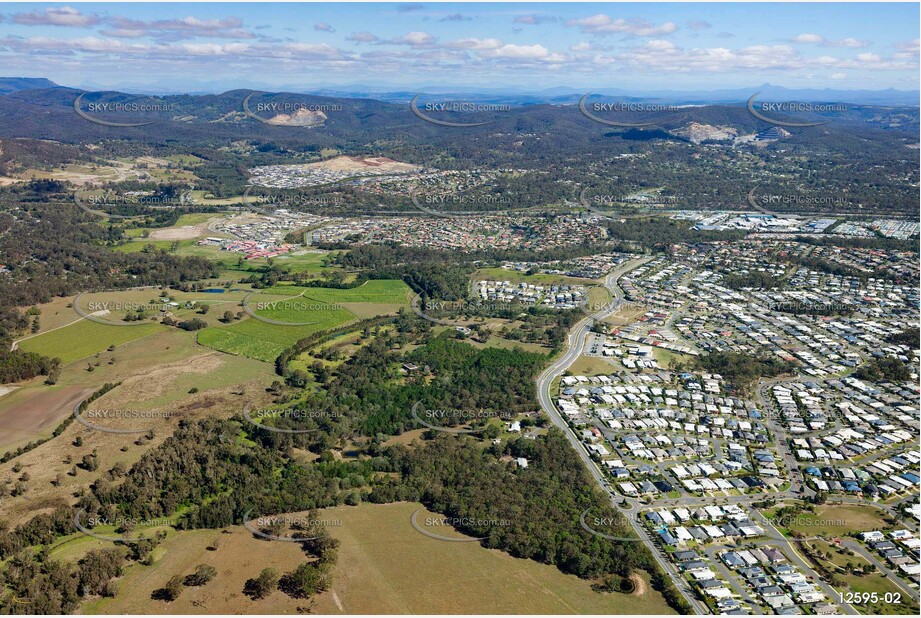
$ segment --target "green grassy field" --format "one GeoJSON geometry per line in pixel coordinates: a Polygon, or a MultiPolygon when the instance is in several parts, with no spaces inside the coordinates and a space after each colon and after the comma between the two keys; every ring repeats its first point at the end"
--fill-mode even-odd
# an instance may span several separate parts
{"type": "Polygon", "coordinates": [[[308,288],[283,285],[261,291],[251,297],[248,303],[257,315],[270,319],[293,323],[304,322],[317,322],[313,324],[293,326],[271,324],[252,318],[224,327],[210,327],[198,332],[198,343],[218,350],[271,363],[286,348],[298,340],[310,334],[335,327],[349,322],[359,317],[347,307],[368,304],[391,305],[406,304],[409,288],[401,281],[368,281],[356,289],[308,288]],[[284,300],[290,301],[290,306],[280,306],[276,308],[259,308],[258,303],[280,302],[284,300]],[[315,305],[330,305],[321,308],[315,305]]]}
{"type": "MultiPolygon", "coordinates": [[[[289,269],[293,272],[302,272],[319,273],[333,269],[324,267],[322,260],[327,256],[326,252],[312,252],[282,255],[274,258],[274,262],[279,265],[289,269]]],[[[258,264],[264,262],[264,260],[252,260],[258,264]]]]}
{"type": "Polygon", "coordinates": [[[353,314],[349,312],[339,304],[320,301],[298,296],[287,296],[259,293],[249,297],[248,305],[257,315],[270,319],[293,324],[311,322],[340,324],[354,318],[353,314]]]}
{"type": "Polygon", "coordinates": [[[314,325],[298,326],[282,326],[271,324],[249,318],[243,321],[227,327],[209,327],[198,332],[197,340],[201,344],[217,350],[266,362],[272,362],[283,350],[302,338],[319,331],[334,327],[349,320],[338,322],[326,322],[314,325]]]}
{"type": "Polygon", "coordinates": [[[136,253],[141,252],[147,247],[151,245],[156,249],[170,252],[174,243],[179,243],[179,250],[175,253],[181,253],[183,248],[195,245],[196,240],[181,240],[177,241],[167,240],[155,240],[139,238],[137,240],[131,241],[115,247],[113,250],[124,253],[136,253]]]}
{"type": "Polygon", "coordinates": [[[848,574],[839,576],[844,583],[842,590],[852,591],[856,593],[874,593],[878,594],[876,602],[870,601],[866,603],[855,604],[857,610],[863,614],[898,615],[918,615],[918,603],[909,597],[889,578],[879,572],[862,576],[848,574]],[[887,593],[892,602],[886,603],[887,593]],[[900,603],[894,603],[897,598],[900,603]]]}
{"type": "Polygon", "coordinates": [[[167,327],[154,323],[141,323],[129,326],[111,326],[84,320],[21,342],[19,346],[23,351],[34,352],[47,356],[60,358],[64,364],[88,357],[105,350],[111,345],[118,346],[165,330],[167,327]]]}
{"type": "Polygon", "coordinates": [[[410,289],[403,281],[395,280],[370,280],[358,287],[350,289],[320,288],[310,288],[282,285],[264,290],[263,293],[290,296],[303,293],[303,298],[326,303],[369,303],[392,304],[408,304],[408,296],[410,289]]]}
{"type": "Polygon", "coordinates": [[[529,275],[523,272],[496,267],[478,269],[472,276],[474,281],[484,280],[503,281],[509,281],[513,283],[526,283],[538,285],[570,284],[585,285],[592,280],[587,280],[559,275],[555,275],[540,273],[529,275]]]}
{"type": "Polygon", "coordinates": [[[686,362],[693,357],[678,353],[663,348],[653,347],[653,355],[662,367],[670,368],[673,364],[686,362]]]}
{"type": "Polygon", "coordinates": [[[177,163],[187,165],[195,164],[199,163],[203,160],[195,155],[187,154],[176,154],[163,157],[165,159],[177,163]]]}

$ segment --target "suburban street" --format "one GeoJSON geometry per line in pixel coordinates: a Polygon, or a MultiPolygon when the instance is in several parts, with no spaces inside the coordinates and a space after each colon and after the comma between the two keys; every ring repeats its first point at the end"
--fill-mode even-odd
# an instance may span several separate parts
{"type": "MultiPolygon", "coordinates": [[[[574,326],[568,337],[568,346],[563,355],[541,374],[537,381],[539,401],[555,425],[563,431],[601,488],[611,496],[612,505],[623,513],[629,512],[619,506],[621,498],[612,491],[606,474],[590,456],[576,432],[571,428],[553,401],[551,390],[555,382],[582,354],[593,325],[616,311],[623,304],[624,294],[618,283],[621,277],[648,262],[652,258],[641,258],[624,263],[605,278],[605,285],[611,293],[613,299],[604,309],[585,318],[574,326]]],[[[785,498],[800,500],[816,493],[805,485],[801,477],[793,472],[791,488],[755,497],[743,495],[698,498],[685,496],[680,499],[662,499],[655,502],[661,505],[679,505],[686,508],[703,507],[714,504],[739,504],[751,508],[751,501],[771,495],[780,500],[785,498]]],[[[793,380],[788,377],[762,381],[757,390],[759,402],[767,413],[764,421],[778,447],[786,468],[792,471],[800,469],[787,444],[787,434],[774,416],[776,412],[769,396],[769,388],[774,384],[793,380]]],[[[645,528],[635,515],[627,518],[637,535],[647,546],[659,564],[673,580],[683,596],[698,614],[711,613],[706,605],[699,600],[672,563],[663,556],[645,528]]],[[[835,590],[822,580],[797,551],[795,546],[769,522],[763,522],[764,527],[771,532],[771,540],[761,540],[760,544],[782,543],[786,548],[793,563],[813,580],[831,600],[838,603],[844,613],[853,614],[859,613],[850,605],[841,603],[835,590]]],[[[719,560],[714,549],[705,551],[742,599],[751,606],[755,614],[764,612],[719,560]]],[[[863,550],[859,553],[896,581],[900,579],[878,560],[863,550]]],[[[638,498],[626,497],[622,501],[630,504],[630,513],[636,513],[646,504],[638,498]]],[[[857,499],[842,498],[841,503],[862,503],[857,499]]],[[[883,507],[889,514],[896,515],[894,509],[883,507]]]]}
{"type": "MultiPolygon", "coordinates": [[[[599,485],[611,498],[612,505],[620,510],[615,499],[608,489],[604,474],[586,452],[578,438],[562,417],[552,401],[550,388],[555,379],[565,371],[581,355],[587,336],[596,320],[602,319],[615,312],[623,301],[623,292],[617,284],[620,277],[646,263],[651,258],[640,258],[626,263],[606,276],[605,284],[612,295],[610,306],[578,322],[569,335],[567,351],[561,357],[541,374],[537,381],[538,395],[542,408],[546,411],[554,424],[562,430],[580,456],[599,485]]],[[[673,580],[677,588],[685,599],[698,614],[709,614],[707,607],[697,599],[673,565],[662,558],[646,531],[634,518],[627,517],[636,534],[646,545],[660,566],[673,580]]]]}

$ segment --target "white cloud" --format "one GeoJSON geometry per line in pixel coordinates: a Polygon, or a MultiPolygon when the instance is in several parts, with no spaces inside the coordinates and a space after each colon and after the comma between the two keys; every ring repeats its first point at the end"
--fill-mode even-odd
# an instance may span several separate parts
{"type": "Polygon", "coordinates": [[[858,48],[866,47],[867,42],[854,38],[847,38],[835,40],[830,40],[818,34],[812,33],[804,33],[798,35],[792,39],[792,43],[812,44],[816,44],[827,47],[835,47],[858,48]]]}
{"type": "Polygon", "coordinates": [[[910,60],[917,62],[921,53],[921,39],[913,39],[915,40],[895,44],[894,46],[897,51],[894,55],[895,58],[910,60]]]}
{"type": "Polygon", "coordinates": [[[853,38],[846,38],[831,42],[831,46],[835,46],[855,48],[865,47],[867,44],[866,42],[853,38]]]}
{"type": "Polygon", "coordinates": [[[467,38],[450,42],[445,44],[444,47],[451,49],[492,50],[500,47],[504,44],[501,40],[492,38],[488,39],[467,38]]]}
{"type": "Polygon", "coordinates": [[[347,40],[355,42],[364,43],[376,42],[379,41],[379,37],[371,33],[366,31],[352,33],[352,34],[347,37],[347,40]]]}
{"type": "Polygon", "coordinates": [[[419,31],[415,31],[389,41],[387,43],[396,44],[403,44],[415,47],[420,46],[433,45],[437,39],[428,33],[419,31]]]}
{"type": "Polygon", "coordinates": [[[517,24],[532,25],[538,25],[544,23],[555,23],[560,21],[560,18],[555,16],[534,14],[529,14],[527,15],[520,15],[515,17],[513,23],[517,24]]]}
{"type": "Polygon", "coordinates": [[[538,44],[530,45],[522,45],[506,44],[496,49],[486,51],[481,54],[483,57],[521,61],[561,62],[566,59],[562,54],[552,53],[542,45],[538,44]]]}
{"type": "Polygon", "coordinates": [[[811,33],[806,33],[795,36],[793,40],[798,43],[820,43],[824,41],[824,37],[817,34],[811,33]]]}
{"type": "Polygon", "coordinates": [[[646,49],[656,51],[672,51],[678,48],[676,45],[670,41],[658,39],[654,39],[646,42],[643,46],[646,49]]]}
{"type": "Polygon", "coordinates": [[[644,20],[626,20],[621,18],[615,19],[605,14],[598,14],[587,18],[568,20],[565,25],[572,27],[577,27],[581,32],[591,34],[608,34],[619,33],[642,37],[659,36],[674,33],[678,27],[670,21],[657,26],[644,20]]]}
{"type": "Polygon", "coordinates": [[[101,20],[96,16],[83,15],[79,10],[66,6],[58,8],[47,8],[44,12],[22,13],[16,14],[12,16],[12,22],[22,25],[45,25],[75,27],[85,27],[97,24],[101,20]]]}
{"type": "Polygon", "coordinates": [[[233,17],[229,18],[205,20],[190,16],[182,18],[147,21],[136,20],[123,17],[116,17],[109,21],[111,28],[101,33],[116,38],[137,38],[147,36],[172,41],[191,38],[253,39],[257,36],[244,28],[241,20],[233,17]]]}

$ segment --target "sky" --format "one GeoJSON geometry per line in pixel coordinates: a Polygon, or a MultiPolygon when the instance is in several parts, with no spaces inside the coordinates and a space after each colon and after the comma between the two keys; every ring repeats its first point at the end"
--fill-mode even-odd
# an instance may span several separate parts
{"type": "Polygon", "coordinates": [[[217,92],[235,88],[321,88],[361,84],[383,89],[455,86],[536,91],[555,87],[653,90],[742,88],[768,83],[794,88],[883,89],[917,90],[919,86],[919,3],[437,3],[289,4],[291,3],[0,3],[0,76],[47,77],[62,85],[85,88],[103,87],[155,91],[217,92]]]}

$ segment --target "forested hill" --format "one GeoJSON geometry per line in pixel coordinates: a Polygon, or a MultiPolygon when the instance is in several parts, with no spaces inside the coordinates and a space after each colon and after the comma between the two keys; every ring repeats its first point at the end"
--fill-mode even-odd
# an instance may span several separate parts
{"type": "MultiPolygon", "coordinates": [[[[499,146],[529,134],[541,134],[552,129],[556,148],[585,146],[587,141],[609,134],[654,137],[663,132],[672,139],[681,139],[681,129],[693,124],[730,127],[742,134],[756,133],[772,126],[748,113],[745,103],[695,106],[660,112],[620,113],[609,118],[623,122],[652,123],[640,131],[602,125],[583,116],[576,105],[535,104],[475,113],[425,112],[433,118],[455,122],[487,122],[481,126],[452,130],[426,122],[412,114],[409,105],[369,99],[332,97],[287,93],[254,93],[249,90],[235,90],[213,95],[173,95],[158,97],[113,92],[93,93],[61,87],[18,89],[14,83],[6,93],[0,83],[0,137],[26,137],[57,140],[70,143],[118,138],[203,146],[216,140],[269,138],[280,143],[325,145],[351,143],[359,144],[392,139],[395,135],[415,146],[447,147],[455,140],[489,136],[499,146]],[[326,117],[318,127],[271,126],[246,115],[242,103],[250,94],[249,110],[265,120],[274,114],[264,109],[292,110],[298,108],[322,110],[326,117]],[[77,115],[73,103],[82,94],[80,108],[96,118],[122,123],[153,122],[145,126],[125,127],[97,125],[77,115]],[[146,105],[154,111],[111,113],[100,108],[107,105],[146,105]]],[[[796,135],[806,139],[841,140],[845,146],[848,136],[879,142],[888,140],[887,133],[917,136],[918,108],[847,106],[847,110],[832,117],[813,114],[796,120],[831,120],[827,125],[798,130],[796,135]]],[[[424,111],[426,102],[440,102],[435,96],[420,100],[419,105],[424,111]]]]}
{"type": "Polygon", "coordinates": [[[52,81],[45,78],[9,77],[0,77],[0,95],[4,95],[22,90],[55,88],[59,86],[52,81]]]}

